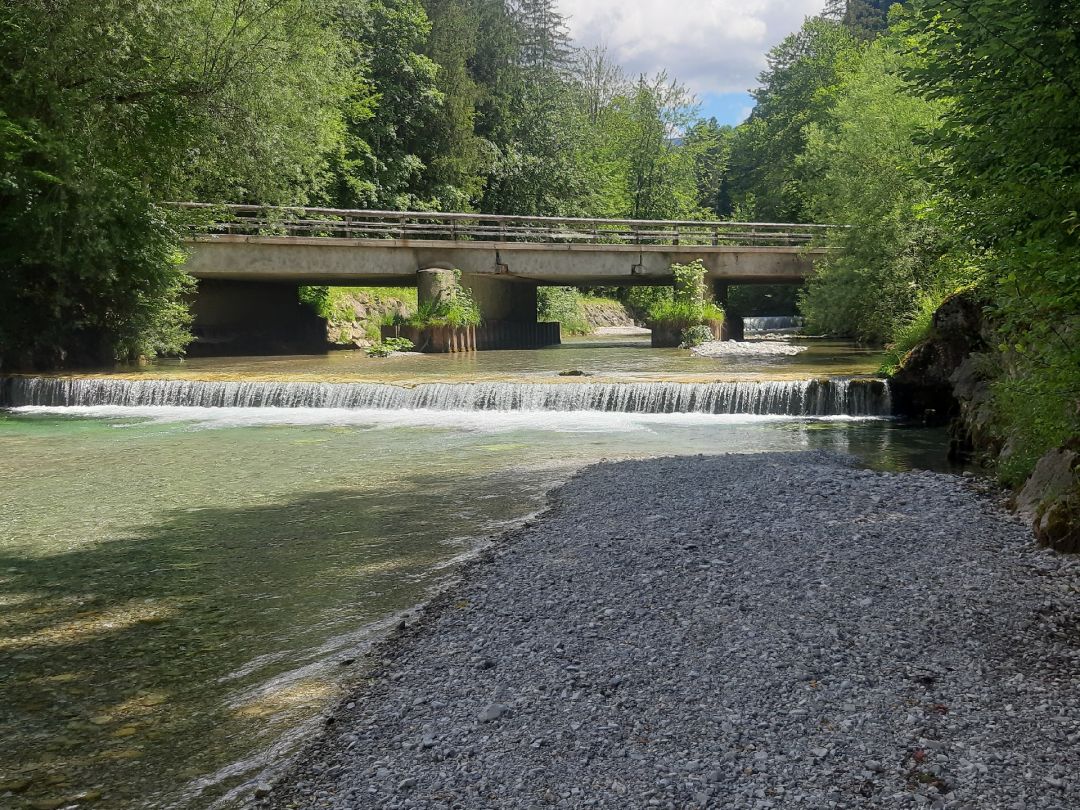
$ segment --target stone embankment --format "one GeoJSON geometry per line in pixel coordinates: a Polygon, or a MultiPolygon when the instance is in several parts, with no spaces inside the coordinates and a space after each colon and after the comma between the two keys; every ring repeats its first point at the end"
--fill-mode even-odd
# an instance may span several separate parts
{"type": "Polygon", "coordinates": [[[1074,808],[1080,806],[1080,636],[1075,617],[1080,561],[1035,546],[1027,529],[964,479],[931,473],[891,474],[858,469],[838,455],[803,453],[666,459],[605,464],[587,469],[562,488],[546,516],[500,543],[469,569],[463,582],[374,655],[368,684],[335,711],[328,731],[261,802],[275,808],[855,808],[1074,808]]]}

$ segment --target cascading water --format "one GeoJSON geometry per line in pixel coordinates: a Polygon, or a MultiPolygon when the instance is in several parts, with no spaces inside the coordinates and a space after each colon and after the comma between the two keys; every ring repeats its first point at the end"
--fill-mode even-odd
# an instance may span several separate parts
{"type": "Polygon", "coordinates": [[[757,317],[743,317],[743,325],[746,333],[789,332],[795,332],[803,326],[804,318],[795,316],[761,316],[757,317]]]}
{"type": "Polygon", "coordinates": [[[49,407],[87,406],[245,408],[421,409],[447,411],[592,411],[652,414],[667,413],[882,417],[891,415],[891,400],[887,383],[878,380],[840,378],[792,381],[684,383],[674,382],[626,383],[568,383],[558,384],[493,382],[424,384],[410,387],[373,383],[267,382],[219,382],[155,379],[142,380],[97,378],[15,377],[0,381],[0,403],[10,407],[30,406],[49,407]]]}

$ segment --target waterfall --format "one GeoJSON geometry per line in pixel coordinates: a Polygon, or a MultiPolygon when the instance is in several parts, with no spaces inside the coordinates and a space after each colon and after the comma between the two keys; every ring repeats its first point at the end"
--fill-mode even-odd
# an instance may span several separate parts
{"type": "Polygon", "coordinates": [[[795,332],[803,326],[804,318],[795,316],[760,316],[743,318],[744,332],[751,333],[776,332],[795,332]]]}
{"type": "Polygon", "coordinates": [[[555,384],[494,382],[420,384],[413,387],[374,383],[269,382],[242,381],[213,382],[188,380],[42,377],[13,377],[0,380],[0,403],[9,407],[32,406],[55,407],[84,406],[167,406],[225,408],[269,408],[420,409],[451,411],[594,411],[655,414],[668,413],[740,414],[800,416],[891,416],[891,400],[887,383],[878,380],[840,378],[792,381],[682,383],[678,382],[586,383],[555,384]]]}

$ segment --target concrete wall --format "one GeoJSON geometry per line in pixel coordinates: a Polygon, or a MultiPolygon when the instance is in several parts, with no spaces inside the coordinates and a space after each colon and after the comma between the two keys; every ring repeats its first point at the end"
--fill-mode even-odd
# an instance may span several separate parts
{"type": "Polygon", "coordinates": [[[511,321],[521,323],[535,323],[537,318],[537,285],[513,278],[463,274],[460,283],[470,291],[485,321],[511,321]]]}

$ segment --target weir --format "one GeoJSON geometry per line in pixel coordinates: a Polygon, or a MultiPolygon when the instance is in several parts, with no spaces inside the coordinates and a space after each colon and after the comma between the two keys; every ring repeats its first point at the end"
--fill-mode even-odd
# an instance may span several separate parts
{"type": "Polygon", "coordinates": [[[852,378],[788,381],[683,383],[675,382],[609,383],[511,383],[507,382],[435,383],[407,387],[375,383],[260,382],[221,382],[178,380],[139,380],[96,378],[14,377],[0,381],[0,403],[9,407],[150,406],[218,408],[313,408],[466,411],[582,411],[650,414],[679,413],[769,415],[800,417],[848,416],[859,417],[891,417],[892,407],[888,384],[879,380],[852,378]]]}

